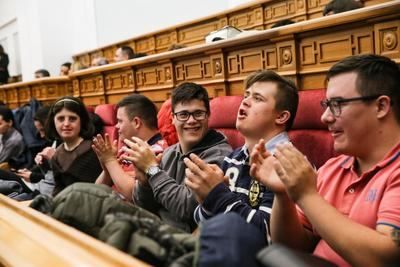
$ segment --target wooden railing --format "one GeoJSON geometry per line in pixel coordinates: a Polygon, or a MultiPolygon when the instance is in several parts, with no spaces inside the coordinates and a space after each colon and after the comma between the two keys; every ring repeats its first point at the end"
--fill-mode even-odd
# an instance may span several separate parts
{"type": "Polygon", "coordinates": [[[148,265],[120,251],[74,229],[19,203],[0,194],[0,266],[105,266],[130,266],[135,266],[144,267],[148,265]]]}
{"type": "MultiPolygon", "coordinates": [[[[243,79],[252,72],[259,69],[270,69],[295,81],[301,90],[323,88],[326,71],[335,63],[346,56],[365,53],[381,54],[400,62],[400,1],[396,0],[340,14],[309,20],[278,28],[266,30],[243,37],[171,51],[75,72],[68,77],[72,81],[73,95],[80,97],[87,105],[96,105],[106,103],[115,103],[125,96],[134,92],[146,95],[159,105],[169,97],[172,89],[181,82],[190,81],[202,84],[208,91],[211,97],[223,95],[239,95],[243,93],[242,84],[243,79]]],[[[57,88],[71,88],[67,77],[60,80],[49,78],[25,83],[19,83],[0,86],[0,94],[2,100],[12,107],[23,104],[29,100],[29,94],[36,97],[40,91],[40,99],[50,101],[65,94],[56,92],[68,92],[57,88]],[[52,85],[51,95],[46,95],[46,87],[52,85]]]]}
{"type": "Polygon", "coordinates": [[[0,99],[7,103],[10,108],[18,107],[28,102],[33,97],[45,103],[50,103],[62,96],[68,95],[72,95],[72,85],[71,80],[67,77],[48,77],[26,82],[21,82],[4,85],[0,87],[0,99]]]}
{"type": "MultiPolygon", "coordinates": [[[[186,46],[190,46],[204,43],[205,36],[209,33],[228,25],[234,26],[243,30],[261,30],[268,29],[275,23],[283,19],[290,19],[297,22],[306,20],[322,16],[322,11],[324,7],[330,0],[256,0],[229,10],[198,19],[157,31],[149,33],[116,43],[80,53],[73,56],[74,61],[80,61],[84,66],[89,66],[92,59],[100,56],[106,58],[112,63],[114,55],[117,48],[124,45],[132,47],[137,52],[150,54],[154,54],[167,51],[168,47],[173,44],[181,44],[186,46]]],[[[372,5],[389,1],[387,0],[363,0],[366,6],[372,5]]]]}

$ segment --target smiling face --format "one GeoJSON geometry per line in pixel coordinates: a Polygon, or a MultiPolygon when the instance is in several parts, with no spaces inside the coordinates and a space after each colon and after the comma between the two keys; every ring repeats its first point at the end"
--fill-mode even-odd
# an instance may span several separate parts
{"type": "MultiPolygon", "coordinates": [[[[194,146],[201,141],[206,134],[208,130],[208,114],[204,120],[197,120],[191,115],[186,122],[179,121],[175,115],[173,115],[173,123],[175,126],[181,147],[184,153],[190,150],[194,146]]],[[[186,102],[177,103],[175,107],[173,112],[176,113],[185,111],[187,112],[204,111],[208,112],[202,100],[195,99],[190,101],[186,102]]]]}
{"type": "Polygon", "coordinates": [[[55,115],[54,120],[55,127],[58,134],[61,138],[63,141],[72,143],[76,141],[80,136],[79,136],[81,128],[81,122],[80,118],[76,113],[72,112],[65,108],[62,109],[62,110],[55,115]]]}
{"type": "Polygon", "coordinates": [[[252,138],[263,138],[276,129],[276,120],[279,115],[275,108],[276,104],[277,85],[273,82],[256,82],[245,91],[244,98],[239,108],[236,123],[236,127],[245,137],[252,138]]]}
{"type": "MultiPolygon", "coordinates": [[[[355,102],[343,103],[341,107],[341,114],[335,118],[328,107],[322,115],[321,120],[328,125],[328,128],[332,135],[334,140],[334,148],[337,152],[349,155],[357,156],[363,153],[366,148],[371,146],[365,142],[370,142],[365,136],[368,130],[366,129],[372,129],[374,121],[373,117],[374,111],[374,101],[367,102],[359,101],[355,101],[355,102]]],[[[357,74],[353,72],[345,73],[330,78],[327,88],[327,99],[338,98],[347,98],[360,97],[361,95],[357,92],[356,87],[357,74]]]]}

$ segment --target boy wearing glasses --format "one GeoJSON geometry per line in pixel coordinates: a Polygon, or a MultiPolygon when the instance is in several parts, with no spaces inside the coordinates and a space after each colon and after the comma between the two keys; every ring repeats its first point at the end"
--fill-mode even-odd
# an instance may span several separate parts
{"type": "Polygon", "coordinates": [[[238,130],[245,138],[245,145],[235,150],[232,154],[225,158],[221,168],[209,165],[195,155],[191,155],[184,160],[188,168],[186,184],[196,195],[201,205],[196,208],[194,216],[197,223],[223,213],[232,212],[238,214],[248,222],[254,225],[267,237],[269,220],[274,196],[270,190],[251,177],[250,172],[250,153],[259,140],[263,139],[267,141],[266,149],[273,154],[276,144],[290,142],[286,131],[291,128],[296,114],[298,103],[298,91],[294,84],[272,71],[258,71],[246,78],[244,85],[245,90],[243,99],[237,114],[236,126],[238,130]],[[229,185],[224,184],[224,175],[229,179],[229,185]]]}
{"type": "Polygon", "coordinates": [[[190,154],[195,154],[207,162],[213,164],[221,164],[225,156],[231,152],[231,148],[222,134],[208,128],[208,120],[210,112],[208,93],[203,87],[194,83],[183,83],[174,90],[171,98],[172,102],[173,122],[176,128],[179,142],[166,150],[159,164],[156,157],[145,143],[138,138],[126,139],[125,143],[129,148],[124,150],[130,155],[125,158],[134,162],[136,167],[143,172],[138,179],[138,185],[133,196],[138,205],[159,215],[165,222],[189,232],[194,230],[196,226],[193,219],[193,213],[197,203],[194,195],[190,189],[185,186],[185,165],[183,161],[190,154]]]}
{"type": "Polygon", "coordinates": [[[333,135],[335,151],[344,154],[328,161],[316,172],[300,152],[290,145],[279,145],[273,157],[259,154],[262,148],[259,144],[252,155],[253,162],[252,169],[256,177],[265,185],[276,193],[272,211],[271,226],[272,241],[284,244],[293,248],[311,252],[340,266],[395,266],[400,260],[400,249],[398,237],[400,225],[400,71],[395,62],[385,57],[374,55],[360,55],[349,57],[337,63],[327,73],[327,99],[321,103],[325,110],[321,118],[333,135]]]}

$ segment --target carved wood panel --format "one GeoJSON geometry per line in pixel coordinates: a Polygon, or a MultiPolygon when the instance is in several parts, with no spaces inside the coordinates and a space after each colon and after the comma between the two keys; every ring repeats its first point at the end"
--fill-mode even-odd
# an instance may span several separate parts
{"type": "Polygon", "coordinates": [[[105,90],[107,94],[112,93],[118,91],[133,91],[134,89],[133,73],[131,69],[122,69],[124,70],[119,70],[115,72],[106,73],[104,78],[105,82],[105,90]]]}
{"type": "Polygon", "coordinates": [[[20,104],[29,102],[32,96],[31,93],[31,88],[28,86],[24,87],[22,87],[18,88],[18,99],[20,104]]]}
{"type": "Polygon", "coordinates": [[[183,28],[179,29],[178,36],[178,42],[182,44],[188,44],[203,43],[204,41],[205,36],[211,32],[216,30],[219,29],[219,22],[218,20],[214,20],[203,24],[190,26],[183,28]]]}
{"type": "Polygon", "coordinates": [[[83,96],[89,94],[93,94],[104,93],[103,75],[97,75],[96,76],[92,76],[90,77],[84,78],[81,80],[79,82],[80,95],[83,96]]]}
{"type": "Polygon", "coordinates": [[[138,40],[135,43],[135,52],[145,53],[149,53],[150,52],[155,51],[156,46],[155,45],[155,37],[152,36],[147,38],[138,40]]]}
{"type": "Polygon", "coordinates": [[[314,69],[326,66],[330,66],[334,63],[348,56],[363,53],[374,53],[373,42],[373,36],[372,27],[358,27],[349,30],[337,31],[328,33],[316,32],[314,36],[319,36],[319,38],[309,37],[300,40],[299,45],[299,50],[300,56],[299,65],[301,70],[314,69]]]}
{"type": "Polygon", "coordinates": [[[229,25],[236,27],[243,30],[248,29],[253,29],[255,26],[262,25],[263,21],[263,12],[262,7],[257,7],[245,10],[241,10],[240,12],[233,14],[229,15],[229,25]]]}
{"type": "Polygon", "coordinates": [[[380,23],[376,24],[374,28],[375,33],[376,53],[385,56],[392,58],[399,58],[400,54],[400,43],[399,45],[400,37],[400,20],[390,21],[391,22],[380,23]]]}
{"type": "Polygon", "coordinates": [[[183,81],[206,80],[217,78],[222,78],[224,75],[224,63],[223,59],[222,54],[216,54],[208,56],[202,57],[198,57],[194,59],[184,60],[176,62],[174,72],[175,70],[175,76],[178,83],[183,81]]]}
{"type": "Polygon", "coordinates": [[[138,68],[135,70],[136,84],[137,90],[148,87],[153,87],[158,85],[162,86],[173,83],[173,77],[172,64],[168,63],[166,64],[158,64],[153,66],[147,67],[138,68]]]}

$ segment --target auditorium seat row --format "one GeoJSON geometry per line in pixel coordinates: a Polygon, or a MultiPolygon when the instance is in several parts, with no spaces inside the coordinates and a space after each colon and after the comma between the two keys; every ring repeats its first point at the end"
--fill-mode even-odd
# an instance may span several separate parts
{"type": "MultiPolygon", "coordinates": [[[[320,119],[323,111],[319,102],[325,98],[325,89],[319,89],[317,90],[305,90],[299,92],[299,105],[297,115],[292,128],[289,132],[290,138],[296,147],[305,154],[310,161],[318,168],[328,159],[332,157],[334,154],[332,137],[327,129],[327,126],[322,123],[320,119]]],[[[223,133],[227,136],[229,142],[234,149],[244,144],[244,139],[235,127],[237,113],[243,96],[221,96],[213,99],[210,102],[211,115],[209,121],[209,127],[217,130],[223,133]]],[[[168,100],[161,106],[158,117],[158,125],[161,133],[170,145],[176,143],[177,139],[172,123],[171,110],[171,102],[168,100]]],[[[103,104],[96,107],[95,111],[102,119],[104,123],[104,132],[109,134],[113,140],[118,138],[118,132],[115,127],[117,122],[116,115],[116,106],[113,104],[103,104]]]]}

